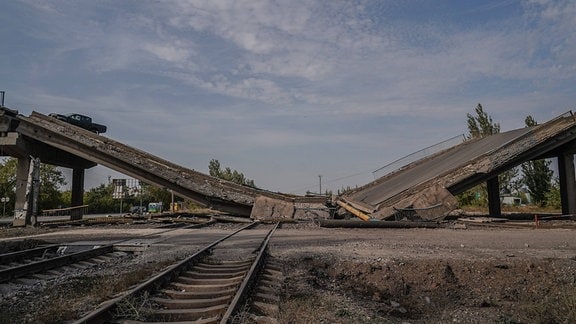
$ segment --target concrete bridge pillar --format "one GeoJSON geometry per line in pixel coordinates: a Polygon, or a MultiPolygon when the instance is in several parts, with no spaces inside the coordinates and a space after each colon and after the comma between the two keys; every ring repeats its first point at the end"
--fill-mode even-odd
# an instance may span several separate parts
{"type": "Polygon", "coordinates": [[[566,215],[571,214],[576,214],[576,179],[574,165],[574,155],[569,153],[565,153],[558,156],[558,166],[559,174],[560,190],[562,209],[562,214],[566,215]]]}
{"type": "Polygon", "coordinates": [[[13,226],[20,227],[34,224],[37,210],[37,203],[39,191],[39,174],[40,160],[32,157],[19,157],[18,160],[16,174],[16,186],[15,213],[13,222],[13,226]]]}
{"type": "Polygon", "coordinates": [[[30,158],[25,158],[19,157],[16,170],[15,207],[14,211],[15,213],[13,223],[13,227],[20,227],[25,226],[31,224],[30,219],[28,219],[24,208],[26,207],[26,193],[28,176],[30,165],[30,158]]]}
{"type": "MultiPolygon", "coordinates": [[[[83,205],[84,181],[85,169],[77,169],[73,169],[72,180],[71,205],[72,207],[81,206],[83,205]]],[[[71,215],[71,220],[77,220],[82,219],[82,209],[78,209],[73,211],[71,215]]]]}
{"type": "Polygon", "coordinates": [[[502,217],[501,210],[500,194],[499,181],[497,176],[488,180],[487,181],[488,202],[489,212],[490,217],[502,217]]]}

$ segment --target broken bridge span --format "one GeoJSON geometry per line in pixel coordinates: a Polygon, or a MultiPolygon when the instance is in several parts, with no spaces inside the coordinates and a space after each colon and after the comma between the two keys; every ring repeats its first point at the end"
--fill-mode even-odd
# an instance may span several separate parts
{"type": "Polygon", "coordinates": [[[481,138],[468,140],[406,165],[381,177],[370,183],[339,196],[338,204],[349,212],[364,219],[390,219],[398,217],[399,211],[416,210],[426,219],[433,219],[441,217],[457,207],[456,195],[479,184],[486,182],[488,186],[489,207],[491,216],[500,216],[500,207],[498,175],[527,161],[557,157],[562,198],[562,210],[564,214],[576,214],[575,189],[573,154],[576,148],[576,120],[572,112],[568,112],[541,125],[504,132],[481,138]]]}
{"type": "MultiPolygon", "coordinates": [[[[29,223],[30,211],[26,210],[26,176],[29,166],[29,156],[39,158],[42,162],[73,169],[72,206],[82,206],[83,170],[99,164],[148,183],[174,191],[178,195],[204,206],[243,216],[261,219],[297,218],[328,217],[328,197],[306,197],[273,192],[244,186],[212,177],[178,165],[151,154],[33,111],[30,116],[24,116],[2,106],[0,110],[0,143],[2,154],[17,157],[23,166],[18,169],[20,181],[17,185],[16,210],[21,210],[27,215],[15,215],[15,226],[29,223]]],[[[498,192],[498,174],[529,160],[558,157],[563,213],[576,214],[576,190],[573,154],[576,149],[576,121],[571,111],[552,120],[534,127],[518,129],[464,142],[408,164],[365,185],[335,198],[345,213],[349,212],[364,219],[392,219],[400,210],[417,209],[427,220],[441,217],[456,207],[456,200],[454,196],[480,183],[488,182],[490,213],[496,216],[500,214],[498,192]]]]}

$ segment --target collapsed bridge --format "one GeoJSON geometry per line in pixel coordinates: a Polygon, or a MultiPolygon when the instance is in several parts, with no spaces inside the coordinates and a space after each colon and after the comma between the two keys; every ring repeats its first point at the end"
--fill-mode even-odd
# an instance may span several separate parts
{"type": "Polygon", "coordinates": [[[395,219],[405,211],[415,211],[425,219],[435,219],[443,216],[457,207],[457,201],[454,196],[482,183],[487,182],[490,216],[501,216],[498,175],[527,161],[557,157],[562,203],[562,214],[576,214],[576,188],[573,155],[576,149],[576,119],[572,112],[568,112],[558,117],[539,125],[496,134],[482,138],[469,140],[408,164],[365,185],[339,197],[338,204],[345,210],[363,219],[395,219]]]}
{"type": "Polygon", "coordinates": [[[30,156],[37,158],[42,162],[73,169],[72,190],[72,206],[82,205],[82,197],[84,170],[99,164],[148,183],[171,190],[176,194],[195,202],[200,205],[241,216],[249,216],[257,218],[268,217],[279,217],[279,211],[285,218],[297,217],[303,210],[313,208],[317,210],[325,208],[325,198],[316,198],[287,195],[249,187],[216,178],[178,165],[151,154],[37,112],[33,112],[28,117],[21,115],[16,111],[5,108],[0,108],[0,143],[3,155],[11,155],[19,159],[16,207],[15,225],[23,225],[30,222],[31,212],[29,198],[26,197],[27,181],[30,165],[30,156]]]}
{"type": "MultiPolygon", "coordinates": [[[[42,162],[73,169],[72,190],[72,206],[82,206],[84,170],[99,164],[143,181],[169,190],[200,205],[237,215],[260,219],[293,219],[315,217],[327,218],[329,214],[329,197],[305,197],[272,192],[240,185],[213,177],[178,165],[148,153],[37,112],[24,116],[11,109],[0,107],[0,153],[18,158],[14,226],[29,225],[34,212],[28,193],[31,185],[28,178],[34,159],[38,159],[42,162]]],[[[518,129],[464,142],[414,162],[410,163],[363,186],[337,197],[335,202],[341,207],[338,213],[350,213],[366,220],[385,220],[396,219],[399,212],[407,210],[418,210],[418,214],[426,219],[434,219],[442,217],[457,207],[456,195],[481,183],[487,182],[490,215],[500,216],[500,205],[498,175],[526,161],[557,157],[562,201],[562,213],[567,214],[576,214],[576,186],[573,155],[576,150],[576,120],[571,111],[538,126],[518,129]]]]}

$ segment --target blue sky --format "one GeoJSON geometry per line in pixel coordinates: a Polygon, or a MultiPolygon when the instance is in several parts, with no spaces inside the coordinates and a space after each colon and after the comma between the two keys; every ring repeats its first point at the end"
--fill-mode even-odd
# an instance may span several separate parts
{"type": "MultiPolygon", "coordinates": [[[[88,0],[8,0],[0,7],[0,90],[6,91],[5,105],[27,115],[32,112],[83,113],[108,126],[106,136],[195,170],[207,173],[210,159],[241,172],[264,189],[300,194],[308,190],[317,191],[321,174],[323,189],[337,190],[343,187],[361,185],[373,180],[372,171],[401,157],[457,135],[467,133],[466,116],[479,102],[503,131],[523,127],[527,114],[542,123],[574,108],[576,92],[576,2],[567,0],[494,1],[290,0],[206,0],[202,1],[88,0]]],[[[115,172],[99,167],[87,171],[86,180],[91,184],[105,183],[108,176],[119,177],[115,172]]]]}

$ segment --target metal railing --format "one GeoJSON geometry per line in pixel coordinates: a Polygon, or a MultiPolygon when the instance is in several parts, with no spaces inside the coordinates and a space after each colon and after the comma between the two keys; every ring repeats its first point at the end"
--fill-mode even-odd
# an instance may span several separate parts
{"type": "Polygon", "coordinates": [[[77,215],[81,215],[85,214],[88,210],[89,205],[80,205],[82,206],[77,206],[64,208],[54,209],[42,210],[41,216],[64,216],[77,215]]]}
{"type": "Polygon", "coordinates": [[[466,139],[465,135],[461,134],[441,142],[425,148],[394,161],[372,172],[375,180],[381,177],[399,169],[411,163],[459,144],[463,143],[466,139]]]}

